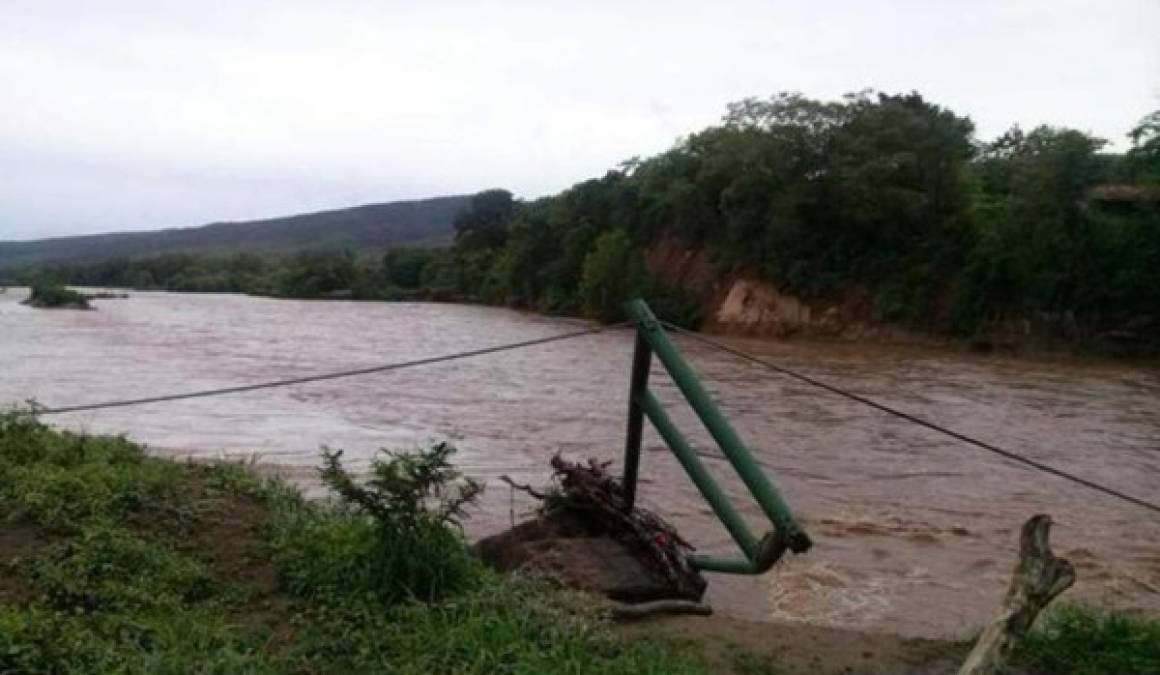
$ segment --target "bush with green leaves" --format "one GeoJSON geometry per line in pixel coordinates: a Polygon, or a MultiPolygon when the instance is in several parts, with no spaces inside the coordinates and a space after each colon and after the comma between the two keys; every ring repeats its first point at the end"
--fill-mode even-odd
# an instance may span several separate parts
{"type": "Polygon", "coordinates": [[[26,304],[34,307],[45,308],[74,308],[87,309],[91,308],[88,300],[85,295],[66,287],[62,284],[52,281],[42,280],[32,284],[26,304]]]}
{"type": "Polygon", "coordinates": [[[342,465],[342,451],[324,451],[321,478],[343,501],[335,512],[303,512],[284,528],[279,547],[281,563],[288,585],[296,592],[315,597],[372,594],[383,603],[392,604],[411,599],[430,602],[478,587],[483,571],[464,540],[460,521],[483,488],[479,482],[464,478],[449,462],[456,449],[448,443],[440,443],[413,452],[383,452],[372,464],[369,478],[360,484],[342,465]]]}

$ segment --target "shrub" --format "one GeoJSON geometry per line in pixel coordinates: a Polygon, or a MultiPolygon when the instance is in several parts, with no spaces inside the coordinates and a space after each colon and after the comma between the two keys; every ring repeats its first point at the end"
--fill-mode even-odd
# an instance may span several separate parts
{"type": "Polygon", "coordinates": [[[289,587],[297,593],[325,600],[327,596],[371,595],[387,605],[411,599],[429,602],[477,587],[482,571],[463,538],[459,521],[483,487],[471,479],[463,480],[449,462],[456,449],[449,444],[440,443],[422,451],[386,453],[372,463],[371,477],[361,485],[342,466],[341,451],[324,451],[323,481],[341,497],[344,509],[335,514],[322,511],[305,512],[286,525],[280,547],[280,564],[289,587]]]}

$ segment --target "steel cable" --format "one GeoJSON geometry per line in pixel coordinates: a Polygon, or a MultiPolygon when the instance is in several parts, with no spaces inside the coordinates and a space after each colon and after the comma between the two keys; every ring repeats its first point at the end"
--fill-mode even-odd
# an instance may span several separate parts
{"type": "Polygon", "coordinates": [[[1160,505],[1142,499],[1018,454],[891,407],[868,398],[845,390],[752,355],[712,339],[667,322],[662,322],[665,327],[676,333],[739,358],[765,367],[778,373],[857,402],[1011,460],[1155,512],[1160,514],[1160,505]]]}
{"type": "Polygon", "coordinates": [[[157,396],[60,407],[35,407],[33,412],[37,415],[50,415],[131,406],[239,393],[271,388],[385,372],[457,360],[546,344],[618,329],[627,326],[627,322],[608,326],[599,326],[561,334],[451,354],[335,372],[252,384],[157,396]]]}

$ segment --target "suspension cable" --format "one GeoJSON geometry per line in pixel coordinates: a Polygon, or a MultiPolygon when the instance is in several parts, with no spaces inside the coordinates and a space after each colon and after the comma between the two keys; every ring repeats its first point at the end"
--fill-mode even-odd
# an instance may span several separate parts
{"type": "Polygon", "coordinates": [[[407,361],[260,383],[141,398],[50,408],[36,407],[33,412],[37,415],[50,415],[122,407],[239,393],[272,388],[399,370],[531,347],[600,333],[626,327],[628,322],[607,326],[600,326],[539,338],[456,353],[407,361]]]}
{"type": "Polygon", "coordinates": [[[1142,499],[1018,454],[891,407],[868,398],[829,384],[737,349],[702,335],[667,322],[661,322],[666,328],[688,338],[794,379],[868,406],[888,414],[929,429],[1011,460],[1155,512],[1160,513],[1160,505],[1142,499]]]}

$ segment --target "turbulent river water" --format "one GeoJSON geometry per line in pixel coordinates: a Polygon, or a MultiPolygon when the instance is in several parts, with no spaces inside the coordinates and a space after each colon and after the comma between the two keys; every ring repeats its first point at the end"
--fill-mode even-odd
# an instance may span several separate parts
{"type": "MultiPolygon", "coordinates": [[[[795,620],[914,635],[964,637],[998,607],[1014,561],[1020,524],[1035,512],[1054,516],[1053,547],[1077,566],[1080,581],[1068,596],[1115,607],[1160,612],[1160,516],[1014,464],[919,427],[697,345],[678,341],[714,396],[773,477],[816,544],[761,577],[710,576],[710,597],[718,612],[753,619],[795,620]]],[[[552,454],[620,460],[632,343],[631,333],[621,330],[459,361],[380,374],[217,397],[46,417],[53,424],[96,433],[125,433],[166,455],[257,458],[310,488],[321,445],[343,448],[353,465],[362,468],[377,449],[414,446],[437,438],[454,440],[464,472],[486,480],[488,491],[468,530],[473,537],[495,532],[534,507],[497,479],[504,473],[521,482],[544,483],[552,454]]],[[[51,407],[230,386],[432,356],[575,330],[575,323],[501,309],[447,304],[316,302],[215,295],[135,293],[127,299],[97,301],[97,312],[34,310],[20,305],[23,288],[0,295],[0,406],[34,400],[51,407]]],[[[1152,501],[1160,501],[1160,370],[1152,366],[1067,359],[1021,360],[928,348],[732,340],[732,344],[831,383],[1152,501]]],[[[704,552],[732,553],[731,540],[652,430],[645,437],[641,492],[642,503],[668,518],[704,552]]],[[[709,454],[712,444],[663,372],[654,370],[652,384],[687,434],[709,454]]],[[[706,460],[759,531],[760,515],[721,460],[706,460]]]]}

